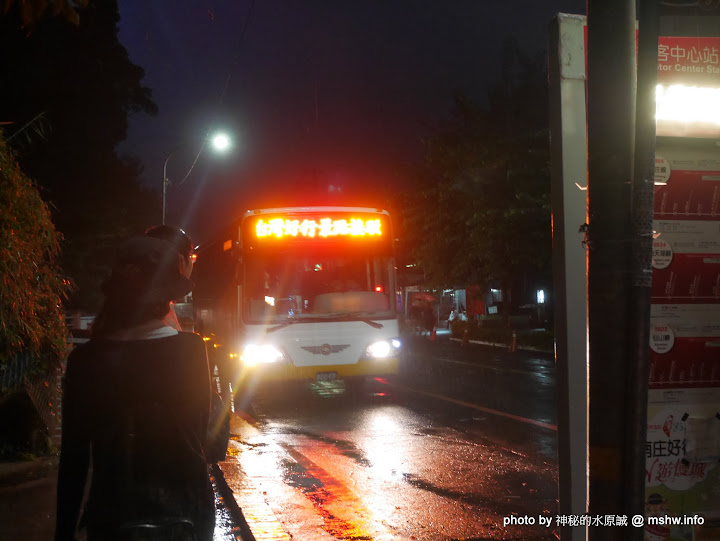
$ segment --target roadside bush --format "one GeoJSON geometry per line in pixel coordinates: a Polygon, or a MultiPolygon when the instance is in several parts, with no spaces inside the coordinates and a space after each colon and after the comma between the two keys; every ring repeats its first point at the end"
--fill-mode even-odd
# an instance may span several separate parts
{"type": "Polygon", "coordinates": [[[468,330],[468,337],[472,340],[479,340],[498,343],[508,343],[511,334],[511,330],[500,325],[487,327],[483,325],[479,326],[473,321],[458,321],[453,323],[452,330],[452,336],[455,338],[462,338],[466,329],[468,330]]]}
{"type": "Polygon", "coordinates": [[[492,343],[505,344],[509,344],[511,337],[511,330],[506,328],[490,328],[478,327],[474,333],[475,337],[474,339],[492,343]]]}
{"type": "MultiPolygon", "coordinates": [[[[468,330],[468,339],[500,344],[509,345],[512,338],[512,329],[500,326],[494,327],[477,326],[474,321],[458,321],[453,323],[452,328],[452,337],[462,339],[466,329],[468,330]]],[[[554,336],[551,331],[543,330],[536,331],[517,331],[517,346],[531,347],[552,352],[554,345],[554,336]]]]}
{"type": "Polygon", "coordinates": [[[541,330],[529,332],[518,333],[518,346],[522,346],[531,347],[543,350],[550,351],[554,351],[554,333],[547,330],[541,330]]]}
{"type": "Polygon", "coordinates": [[[469,326],[467,321],[456,320],[451,323],[451,336],[454,338],[462,338],[465,330],[468,329],[469,326]]]}
{"type": "Polygon", "coordinates": [[[496,328],[506,326],[506,318],[499,314],[494,314],[490,315],[480,315],[480,325],[483,327],[487,327],[496,328]]]}
{"type": "Polygon", "coordinates": [[[33,369],[42,370],[47,359],[59,359],[64,355],[66,347],[66,333],[62,304],[69,289],[69,284],[63,277],[57,265],[60,247],[60,236],[55,229],[48,206],[42,199],[35,184],[20,169],[0,130],[0,206],[3,210],[0,214],[0,275],[4,277],[0,284],[0,368],[5,367],[8,362],[20,353],[28,353],[38,360],[33,369]]]}

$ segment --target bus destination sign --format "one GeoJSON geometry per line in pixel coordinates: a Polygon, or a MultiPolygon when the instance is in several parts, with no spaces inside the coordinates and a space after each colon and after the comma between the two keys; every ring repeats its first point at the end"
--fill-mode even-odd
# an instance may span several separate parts
{"type": "Polygon", "coordinates": [[[341,237],[379,237],[383,235],[382,223],[380,218],[366,219],[355,217],[337,219],[329,217],[307,218],[302,219],[282,217],[274,217],[266,220],[261,218],[257,222],[255,228],[255,237],[260,238],[318,238],[341,237]]]}

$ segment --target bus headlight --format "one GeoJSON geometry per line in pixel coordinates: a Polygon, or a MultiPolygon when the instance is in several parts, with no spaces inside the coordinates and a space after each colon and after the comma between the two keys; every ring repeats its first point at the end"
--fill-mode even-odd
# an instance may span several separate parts
{"type": "Polygon", "coordinates": [[[396,339],[391,340],[384,340],[373,343],[366,348],[366,356],[371,358],[382,359],[392,357],[400,346],[400,341],[396,339]]]}
{"type": "Polygon", "coordinates": [[[284,358],[283,352],[275,346],[268,344],[256,345],[258,344],[249,344],[243,349],[242,360],[245,365],[252,366],[260,364],[267,364],[277,362],[284,358]]]}

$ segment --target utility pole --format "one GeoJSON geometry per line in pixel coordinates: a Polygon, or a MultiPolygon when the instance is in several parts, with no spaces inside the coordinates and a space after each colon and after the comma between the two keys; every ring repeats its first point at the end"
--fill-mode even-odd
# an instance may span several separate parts
{"type": "MultiPolygon", "coordinates": [[[[588,28],[587,46],[588,92],[588,228],[587,232],[588,264],[589,398],[588,446],[589,476],[589,515],[628,515],[627,488],[634,481],[628,478],[626,425],[628,421],[627,399],[634,391],[628,377],[634,362],[630,354],[631,303],[632,219],[632,199],[636,106],[636,13],[634,0],[587,0],[588,28]]],[[[624,539],[629,528],[589,528],[590,540],[624,539]]]]}
{"type": "MultiPolygon", "coordinates": [[[[629,516],[645,515],[645,484],[648,396],[649,367],[648,360],[652,273],[652,259],[656,125],[656,102],[655,97],[657,82],[659,19],[659,0],[638,0],[637,93],[634,170],[632,194],[632,227],[633,239],[631,259],[630,332],[629,339],[626,406],[627,412],[626,435],[627,492],[626,511],[629,516]]],[[[644,537],[644,528],[633,528],[627,532],[627,539],[642,541],[644,537]]]]}

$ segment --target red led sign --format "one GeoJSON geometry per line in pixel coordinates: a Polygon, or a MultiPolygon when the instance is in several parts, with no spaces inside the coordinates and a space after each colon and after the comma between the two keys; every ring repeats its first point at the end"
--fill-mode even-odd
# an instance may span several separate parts
{"type": "Polygon", "coordinates": [[[380,218],[368,219],[353,217],[345,219],[337,219],[328,217],[316,218],[274,217],[267,219],[259,219],[255,226],[255,237],[260,238],[285,238],[289,237],[302,238],[357,237],[378,237],[383,235],[382,222],[380,218]]]}

